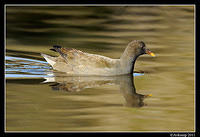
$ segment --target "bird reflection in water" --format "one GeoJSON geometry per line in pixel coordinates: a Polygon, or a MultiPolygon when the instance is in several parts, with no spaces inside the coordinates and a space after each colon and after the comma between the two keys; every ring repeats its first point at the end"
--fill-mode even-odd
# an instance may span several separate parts
{"type": "Polygon", "coordinates": [[[145,105],[144,100],[146,97],[150,97],[151,95],[152,94],[146,95],[136,93],[136,91],[134,83],[134,79],[133,75],[129,74],[128,75],[112,76],[105,76],[107,77],[99,76],[64,76],[60,75],[60,77],[58,74],[54,73],[54,77],[46,78],[45,77],[46,80],[42,83],[53,83],[49,85],[51,86],[53,90],[63,90],[67,92],[79,92],[83,90],[83,89],[90,88],[98,87],[108,85],[119,85],[120,87],[120,92],[123,96],[125,99],[125,106],[130,107],[141,107],[145,105]]]}

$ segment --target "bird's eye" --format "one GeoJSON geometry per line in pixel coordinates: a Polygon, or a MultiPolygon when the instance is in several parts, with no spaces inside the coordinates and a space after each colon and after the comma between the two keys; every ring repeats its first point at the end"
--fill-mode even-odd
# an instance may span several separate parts
{"type": "Polygon", "coordinates": [[[141,49],[144,49],[145,47],[146,46],[142,44],[140,45],[141,49]]]}
{"type": "Polygon", "coordinates": [[[145,46],[145,45],[142,41],[140,44],[141,49],[142,48],[146,47],[145,46]]]}

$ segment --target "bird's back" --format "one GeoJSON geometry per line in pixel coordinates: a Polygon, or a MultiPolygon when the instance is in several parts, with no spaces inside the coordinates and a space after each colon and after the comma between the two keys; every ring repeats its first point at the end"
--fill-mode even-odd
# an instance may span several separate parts
{"type": "Polygon", "coordinates": [[[119,63],[119,59],[112,59],[108,57],[103,56],[94,54],[86,53],[79,50],[73,49],[60,48],[60,51],[59,49],[60,56],[56,57],[54,61],[55,62],[57,62],[51,66],[56,70],[60,71],[65,72],[70,75],[114,75],[115,72],[116,74],[116,68],[118,67],[119,63]]]}

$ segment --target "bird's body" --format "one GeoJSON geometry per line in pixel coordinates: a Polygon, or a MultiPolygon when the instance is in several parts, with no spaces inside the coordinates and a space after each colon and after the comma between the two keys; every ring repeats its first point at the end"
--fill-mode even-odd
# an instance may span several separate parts
{"type": "Polygon", "coordinates": [[[83,52],[79,50],[73,49],[62,48],[61,46],[54,46],[54,49],[52,49],[60,54],[60,56],[56,57],[52,57],[48,55],[42,54],[42,55],[46,60],[53,68],[54,69],[59,71],[64,72],[68,75],[79,75],[77,76],[84,75],[95,75],[110,76],[117,75],[128,74],[133,72],[134,66],[135,61],[140,54],[144,54],[146,53],[141,53],[139,52],[137,47],[142,44],[143,48],[145,46],[143,42],[139,41],[132,41],[127,47],[122,55],[120,59],[114,59],[100,55],[92,54],[83,52]]]}
{"type": "Polygon", "coordinates": [[[47,61],[54,69],[62,72],[66,72],[69,75],[116,75],[117,73],[117,69],[119,66],[119,59],[111,59],[111,58],[99,55],[82,52],[82,51],[74,49],[71,49],[67,51],[67,56],[65,60],[61,55],[58,57],[51,57],[47,55],[43,54],[42,53],[43,56],[47,61]]]}

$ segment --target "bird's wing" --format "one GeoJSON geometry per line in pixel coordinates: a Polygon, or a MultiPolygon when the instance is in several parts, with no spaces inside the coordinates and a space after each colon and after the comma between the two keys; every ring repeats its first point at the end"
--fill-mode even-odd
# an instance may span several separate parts
{"type": "Polygon", "coordinates": [[[87,53],[83,52],[79,50],[73,49],[61,48],[63,47],[58,46],[53,48],[61,55],[59,58],[63,58],[66,62],[66,63],[74,66],[78,66],[80,65],[93,67],[100,68],[105,68],[105,67],[109,68],[113,67],[116,63],[115,59],[111,59],[111,58],[99,55],[87,53]]]}

